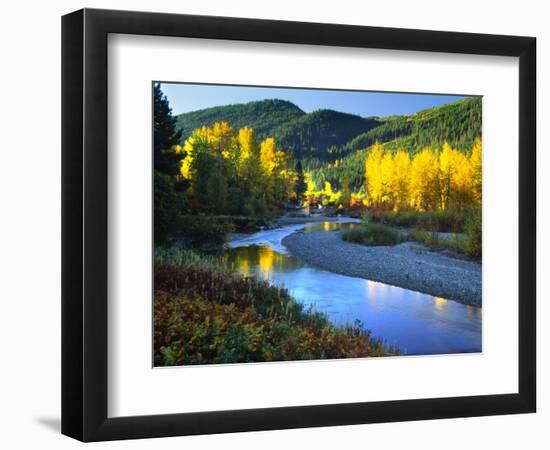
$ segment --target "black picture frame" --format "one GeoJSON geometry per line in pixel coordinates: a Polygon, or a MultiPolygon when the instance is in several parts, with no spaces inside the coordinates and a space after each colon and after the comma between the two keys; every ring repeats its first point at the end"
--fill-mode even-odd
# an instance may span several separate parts
{"type": "Polygon", "coordinates": [[[83,441],[92,441],[356,424],[535,412],[536,404],[536,72],[536,38],[528,37],[447,32],[233,18],[84,9],[62,17],[62,433],[83,441]],[[107,38],[110,33],[353,47],[519,57],[519,293],[519,384],[517,393],[446,398],[438,398],[207,412],[108,418],[107,413],[108,386],[107,375],[107,253],[108,248],[107,213],[107,38]]]}

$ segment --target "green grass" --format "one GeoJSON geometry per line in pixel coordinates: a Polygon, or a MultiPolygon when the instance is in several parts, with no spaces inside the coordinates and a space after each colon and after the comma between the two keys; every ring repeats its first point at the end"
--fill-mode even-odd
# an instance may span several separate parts
{"type": "Polygon", "coordinates": [[[482,213],[480,209],[471,213],[466,217],[465,224],[465,231],[468,238],[466,250],[467,254],[473,257],[481,259],[482,255],[482,213]]]}
{"type": "Polygon", "coordinates": [[[446,244],[448,244],[447,240],[439,238],[438,232],[424,230],[424,229],[415,228],[411,230],[409,236],[415,241],[421,243],[425,245],[432,250],[440,250],[450,247],[446,247],[446,244]]]}
{"type": "MultiPolygon", "coordinates": [[[[453,210],[418,212],[420,211],[401,211],[397,212],[387,211],[364,211],[363,216],[363,222],[367,228],[376,225],[382,225],[388,228],[392,226],[410,228],[408,238],[424,244],[433,250],[447,249],[480,261],[482,254],[482,231],[481,210],[480,208],[462,212],[453,210]],[[438,233],[451,233],[450,238],[444,239],[440,237],[438,233]]],[[[360,232],[348,236],[346,240],[362,243],[364,232],[360,232]]]]}
{"type": "Polygon", "coordinates": [[[431,231],[448,232],[453,232],[458,233],[464,231],[466,214],[452,209],[451,210],[435,211],[400,211],[396,212],[390,211],[369,211],[368,215],[371,222],[401,227],[416,227],[431,231]]]}
{"type": "Polygon", "coordinates": [[[395,230],[388,226],[375,223],[368,223],[368,224],[353,228],[343,233],[342,237],[346,241],[371,246],[392,246],[397,244],[400,240],[399,234],[395,230]]]}
{"type": "MultiPolygon", "coordinates": [[[[415,228],[410,231],[409,238],[425,245],[431,250],[435,251],[442,250],[450,250],[477,260],[481,260],[481,241],[478,242],[476,237],[471,236],[468,234],[464,235],[456,234],[452,235],[446,239],[440,238],[438,232],[427,231],[422,229],[415,228]]],[[[478,239],[481,239],[480,234],[478,239]]]]}

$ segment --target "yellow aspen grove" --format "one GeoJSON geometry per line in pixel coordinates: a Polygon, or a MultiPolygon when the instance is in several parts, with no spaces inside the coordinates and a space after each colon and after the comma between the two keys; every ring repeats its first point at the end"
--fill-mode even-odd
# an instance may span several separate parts
{"type": "Polygon", "coordinates": [[[216,122],[209,131],[209,135],[210,141],[218,150],[221,155],[224,152],[228,152],[231,146],[234,135],[233,130],[227,122],[216,122]]]}
{"type": "Polygon", "coordinates": [[[384,154],[384,147],[377,142],[372,146],[365,163],[365,179],[366,189],[369,201],[369,204],[379,205],[381,201],[382,191],[381,165],[384,154]]]}
{"type": "Polygon", "coordinates": [[[186,157],[182,160],[180,172],[184,179],[191,179],[191,169],[196,153],[202,149],[211,152],[216,153],[226,158],[235,157],[234,153],[239,149],[232,129],[227,122],[217,122],[211,127],[203,126],[194,130],[191,136],[184,143],[183,149],[186,153],[186,157]]]}
{"type": "Polygon", "coordinates": [[[324,185],[323,195],[326,199],[330,200],[333,197],[334,193],[332,189],[331,184],[329,181],[325,181],[325,187],[324,185]]]}
{"type": "Polygon", "coordinates": [[[247,159],[253,154],[255,147],[255,138],[253,129],[249,127],[244,127],[239,130],[237,138],[238,143],[240,148],[240,159],[241,163],[247,159]]]}
{"type": "Polygon", "coordinates": [[[296,172],[286,167],[280,170],[278,175],[278,179],[276,184],[277,190],[277,199],[286,198],[291,199],[296,198],[295,187],[298,178],[296,172]]]}
{"type": "Polygon", "coordinates": [[[392,178],[391,184],[393,188],[394,204],[394,209],[401,209],[406,207],[409,202],[410,167],[411,163],[409,153],[402,149],[399,149],[393,157],[392,178]]]}
{"type": "Polygon", "coordinates": [[[236,159],[237,173],[247,181],[252,181],[257,176],[259,163],[259,159],[258,150],[253,129],[249,127],[244,127],[239,130],[237,137],[237,146],[239,150],[238,156],[236,159]]]}
{"type": "Polygon", "coordinates": [[[468,159],[464,154],[445,143],[439,157],[440,178],[439,182],[441,198],[441,209],[447,209],[452,208],[462,209],[470,202],[471,194],[471,167],[468,159]]]}
{"type": "Polygon", "coordinates": [[[457,168],[456,167],[456,153],[446,141],[439,156],[439,174],[440,178],[439,182],[440,192],[440,205],[441,209],[445,209],[448,205],[454,188],[454,180],[457,168]]]}
{"type": "Polygon", "coordinates": [[[261,179],[256,183],[264,199],[268,202],[273,202],[276,196],[275,177],[276,173],[274,172],[277,165],[276,156],[277,151],[276,150],[275,140],[272,138],[266,138],[260,145],[260,165],[262,173],[261,179]]]}
{"type": "Polygon", "coordinates": [[[305,201],[306,205],[311,205],[315,202],[316,192],[316,185],[313,179],[312,174],[311,172],[305,172],[304,175],[304,179],[307,187],[305,193],[304,192],[305,201]]]}
{"type": "Polygon", "coordinates": [[[412,206],[419,210],[445,210],[450,208],[462,211],[480,204],[481,200],[481,141],[477,139],[469,156],[445,143],[439,153],[430,148],[423,149],[411,159],[406,149],[400,149],[394,154],[385,151],[382,145],[376,144],[372,147],[365,161],[365,172],[368,206],[375,207],[390,207],[395,211],[412,206]]]}
{"type": "Polygon", "coordinates": [[[439,201],[438,170],[438,159],[436,155],[429,147],[419,152],[413,159],[411,164],[410,189],[411,203],[417,208],[421,210],[437,209],[439,201]]]}
{"type": "Polygon", "coordinates": [[[386,204],[390,203],[393,198],[393,188],[392,184],[393,174],[393,158],[391,152],[385,152],[380,164],[381,193],[380,198],[381,203],[386,204]]]}
{"type": "Polygon", "coordinates": [[[478,137],[474,143],[470,157],[471,177],[472,186],[471,187],[474,201],[481,205],[482,195],[482,145],[481,141],[478,137]]]}
{"type": "Polygon", "coordinates": [[[187,156],[182,160],[181,165],[181,174],[184,179],[191,179],[191,167],[198,147],[203,146],[203,147],[208,145],[208,127],[202,127],[193,131],[192,135],[185,141],[183,148],[187,156]]]}
{"type": "Polygon", "coordinates": [[[175,150],[184,156],[180,169],[182,177],[191,181],[190,190],[195,200],[209,205],[216,203],[216,193],[222,193],[215,212],[262,211],[272,206],[279,207],[295,195],[294,188],[297,176],[292,167],[291,155],[276,149],[275,140],[270,137],[265,139],[260,146],[256,145],[253,128],[243,127],[237,133],[225,122],[218,122],[210,127],[205,126],[195,129],[182,148],[175,150]]]}
{"type": "Polygon", "coordinates": [[[367,206],[367,201],[364,196],[364,193],[360,192],[352,192],[351,194],[350,207],[353,208],[359,208],[363,206],[367,206]]]}
{"type": "Polygon", "coordinates": [[[264,139],[260,146],[260,158],[261,166],[266,176],[271,176],[276,166],[276,148],[275,141],[272,137],[264,139]]]}
{"type": "Polygon", "coordinates": [[[455,166],[455,172],[452,185],[451,200],[450,206],[454,207],[460,210],[462,210],[471,204],[473,197],[471,189],[471,176],[472,172],[469,160],[467,156],[456,149],[454,154],[455,166]]]}
{"type": "Polygon", "coordinates": [[[282,151],[278,150],[275,153],[274,159],[275,165],[273,173],[274,181],[274,194],[275,200],[280,201],[286,198],[290,198],[294,196],[294,189],[297,178],[295,171],[294,171],[289,168],[291,164],[291,159],[290,155],[282,151]]]}

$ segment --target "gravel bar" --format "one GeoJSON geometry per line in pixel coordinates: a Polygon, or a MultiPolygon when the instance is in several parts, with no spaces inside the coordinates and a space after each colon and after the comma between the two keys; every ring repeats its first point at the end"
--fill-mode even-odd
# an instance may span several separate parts
{"type": "Polygon", "coordinates": [[[282,244],[297,258],[311,265],[333,272],[380,282],[476,306],[481,306],[481,263],[458,259],[436,252],[431,251],[421,244],[410,242],[401,243],[395,246],[368,246],[342,241],[341,230],[333,232],[296,232],[283,239],[282,244]]]}

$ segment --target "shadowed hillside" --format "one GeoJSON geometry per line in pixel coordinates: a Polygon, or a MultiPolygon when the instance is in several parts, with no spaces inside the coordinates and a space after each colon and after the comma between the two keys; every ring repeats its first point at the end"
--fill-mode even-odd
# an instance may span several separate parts
{"type": "Polygon", "coordinates": [[[229,123],[233,128],[237,129],[247,126],[254,129],[258,136],[264,137],[271,134],[274,129],[283,124],[294,121],[305,115],[305,112],[292,103],[284,100],[273,99],[251,102],[244,104],[238,104],[219,106],[182,114],[176,116],[177,126],[182,132],[182,141],[188,138],[195,129],[202,126],[211,126],[216,122],[224,121],[229,123]]]}

